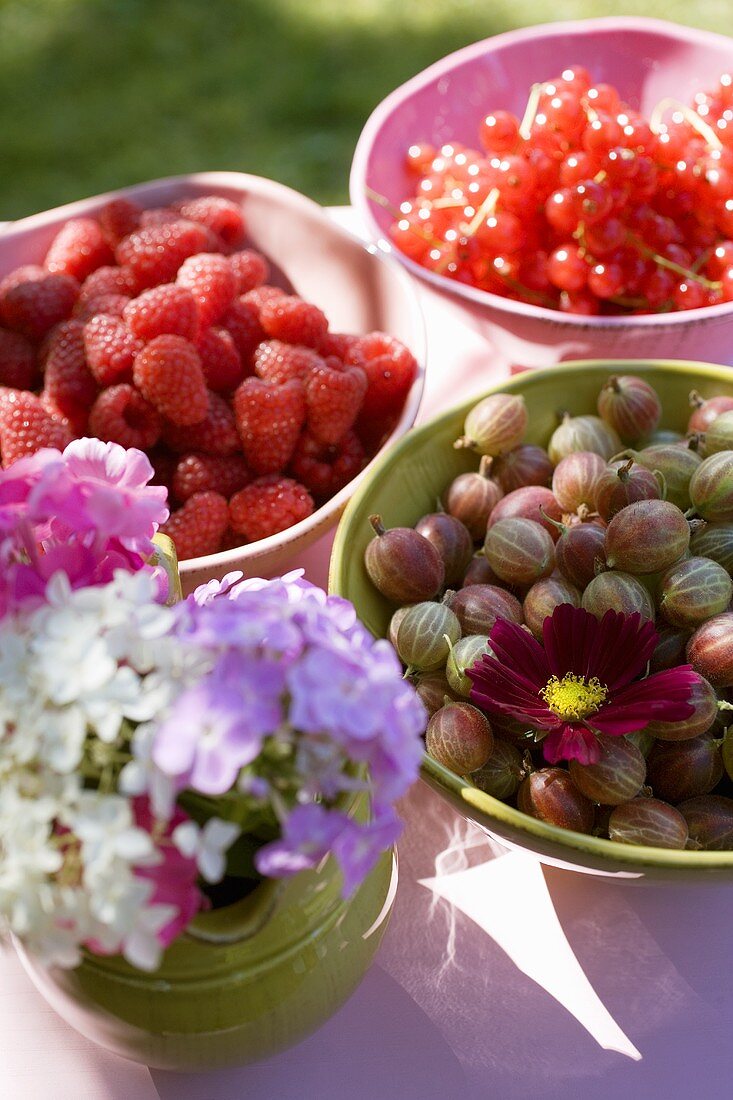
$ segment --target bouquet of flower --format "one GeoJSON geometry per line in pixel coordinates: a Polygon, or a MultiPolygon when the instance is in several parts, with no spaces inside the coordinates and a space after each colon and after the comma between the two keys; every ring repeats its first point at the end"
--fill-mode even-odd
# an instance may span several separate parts
{"type": "Polygon", "coordinates": [[[151,560],[155,529],[167,517],[166,490],[148,484],[154,471],[143,453],[88,439],[73,442],[62,452],[45,449],[0,474],[0,928],[13,934],[45,963],[74,967],[84,948],[97,953],[120,953],[138,968],[150,969],[209,899],[205,886],[229,876],[242,892],[259,877],[279,877],[317,866],[330,852],[341,867],[345,896],[353,891],[401,831],[394,804],[418,774],[425,714],[389,642],[373,640],[346,600],[329,596],[294,573],[273,581],[244,580],[238,573],[204,586],[186,601],[167,606],[167,577],[151,560]],[[349,804],[361,790],[368,792],[372,814],[365,825],[350,815],[349,804]]]}

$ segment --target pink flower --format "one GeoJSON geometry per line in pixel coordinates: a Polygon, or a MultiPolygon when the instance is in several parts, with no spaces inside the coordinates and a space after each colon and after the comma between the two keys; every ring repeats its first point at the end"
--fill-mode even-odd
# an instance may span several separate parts
{"type": "Polygon", "coordinates": [[[176,808],[170,820],[163,825],[154,819],[147,796],[134,798],[132,803],[136,824],[150,834],[158,838],[158,849],[162,857],[161,863],[151,866],[140,866],[135,869],[136,875],[153,883],[154,889],[147,905],[171,905],[177,910],[176,915],[158,931],[157,938],[162,946],[166,947],[183,932],[195,915],[206,903],[197,885],[198,870],[195,857],[184,856],[170,838],[176,827],[191,820],[180,808],[176,808]]]}
{"type": "Polygon", "coordinates": [[[577,759],[581,764],[595,763],[601,757],[596,734],[619,736],[644,728],[651,720],[678,721],[689,717],[694,709],[689,700],[692,688],[699,678],[688,664],[639,679],[655,647],[658,635],[650,622],[641,623],[639,614],[626,615],[609,609],[600,622],[586,611],[564,603],[545,619],[543,629],[544,648],[524,628],[505,620],[497,620],[488,638],[493,655],[483,655],[467,673],[474,682],[470,698],[481,707],[520,720],[529,727],[548,733],[543,742],[544,757],[552,764],[564,759],[577,759]]]}
{"type": "Polygon", "coordinates": [[[150,553],[150,541],[158,526],[169,517],[166,488],[147,484],[154,472],[146,454],[134,448],[126,449],[115,443],[88,438],[71,441],[63,453],[63,464],[49,468],[31,493],[28,503],[32,519],[38,519],[50,515],[55,516],[59,522],[75,532],[94,531],[108,539],[115,538],[128,550],[143,554],[150,553]]]}

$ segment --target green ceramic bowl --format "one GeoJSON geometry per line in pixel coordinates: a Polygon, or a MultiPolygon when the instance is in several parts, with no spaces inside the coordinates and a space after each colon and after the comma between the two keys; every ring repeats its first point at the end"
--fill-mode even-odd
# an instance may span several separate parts
{"type": "MultiPolygon", "coordinates": [[[[477,467],[477,457],[467,450],[455,450],[451,444],[462,432],[463,420],[478,396],[410,432],[384,455],[349,503],[337,530],[330,568],[330,590],[351,600],[364,623],[376,636],[384,636],[394,607],[374,589],[363,566],[364,549],[374,534],[367,518],[373,513],[381,514],[387,527],[412,525],[424,514],[434,510],[436,499],[455,475],[477,467]]],[[[591,873],[626,878],[691,879],[730,878],[733,882],[733,851],[715,852],[680,851],[627,845],[562,829],[532,818],[475,788],[470,782],[424,756],[421,777],[470,820],[505,845],[529,851],[546,863],[591,873]]],[[[689,416],[688,392],[695,387],[703,396],[733,393],[733,371],[726,367],[684,361],[630,360],[590,360],[522,374],[486,392],[520,392],[525,398],[530,416],[527,441],[544,445],[557,423],[557,412],[566,409],[574,415],[596,412],[596,397],[603,382],[612,373],[633,373],[644,377],[655,387],[663,403],[663,427],[684,430],[689,416]]]]}

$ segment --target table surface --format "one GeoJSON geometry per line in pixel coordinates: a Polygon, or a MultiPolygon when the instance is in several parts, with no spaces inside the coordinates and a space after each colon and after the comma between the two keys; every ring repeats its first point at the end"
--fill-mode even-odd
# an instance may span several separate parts
{"type": "MultiPolygon", "coordinates": [[[[393,915],[375,964],[351,999],[317,1034],[273,1060],[233,1070],[185,1075],[149,1069],[110,1055],[81,1037],[56,1016],[31,985],[12,952],[0,952],[0,1100],[272,1100],[377,1100],[397,1094],[404,1100],[518,1100],[522,1098],[615,1100],[619,1097],[712,1100],[726,1094],[733,1067],[733,985],[733,886],[703,885],[695,888],[624,883],[543,867],[531,857],[500,848],[420,782],[403,802],[406,829],[399,845],[400,881],[393,915]]],[[[428,380],[420,421],[501,380],[505,373],[480,335],[466,328],[452,308],[421,287],[429,336],[428,380]]],[[[309,579],[325,585],[329,538],[303,556],[309,579]]],[[[349,211],[333,213],[350,225],[349,211]]]]}

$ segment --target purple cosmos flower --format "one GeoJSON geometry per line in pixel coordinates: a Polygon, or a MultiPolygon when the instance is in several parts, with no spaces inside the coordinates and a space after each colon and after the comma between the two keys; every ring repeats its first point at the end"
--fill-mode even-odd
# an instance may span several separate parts
{"type": "Polygon", "coordinates": [[[576,759],[583,764],[594,763],[601,757],[596,734],[618,736],[642,729],[652,720],[679,721],[689,717],[694,709],[688,698],[698,677],[687,664],[640,679],[655,647],[657,635],[652,623],[642,622],[638,613],[626,615],[609,609],[600,622],[586,611],[564,603],[545,619],[543,629],[544,647],[520,626],[499,618],[488,637],[494,656],[484,655],[467,672],[473,682],[471,699],[485,709],[514,718],[547,735],[543,742],[544,757],[552,764],[564,759],[576,759]]]}

